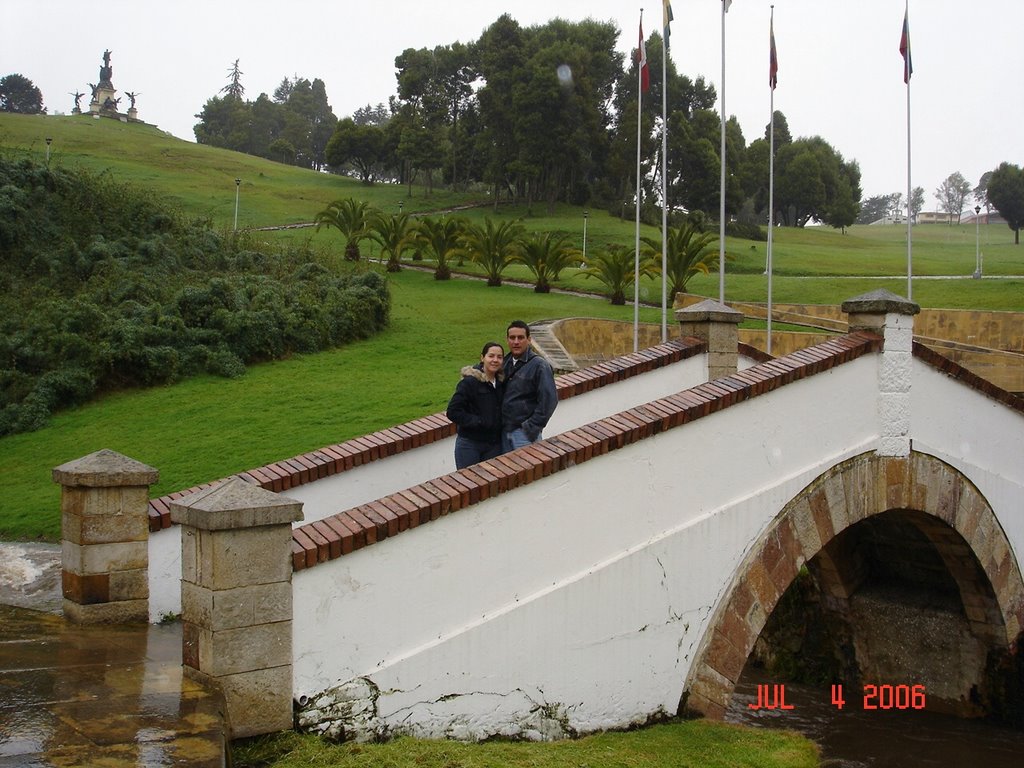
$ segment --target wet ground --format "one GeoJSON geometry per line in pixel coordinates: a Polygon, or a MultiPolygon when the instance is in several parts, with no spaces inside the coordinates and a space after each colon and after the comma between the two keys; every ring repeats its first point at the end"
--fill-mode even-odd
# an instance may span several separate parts
{"type": "Polygon", "coordinates": [[[182,674],[180,625],[84,626],[69,624],[61,615],[59,548],[51,545],[29,545],[0,543],[0,766],[71,768],[100,765],[110,768],[168,766],[213,767],[225,764],[225,734],[220,697],[187,679],[182,674]]]}

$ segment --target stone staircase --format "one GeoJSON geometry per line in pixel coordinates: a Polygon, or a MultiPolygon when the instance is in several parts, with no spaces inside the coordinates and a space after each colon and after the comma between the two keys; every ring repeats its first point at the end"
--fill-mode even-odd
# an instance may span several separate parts
{"type": "Polygon", "coordinates": [[[531,340],[534,348],[547,359],[556,375],[580,370],[578,366],[552,331],[552,324],[556,322],[555,319],[537,321],[529,324],[531,340]]]}

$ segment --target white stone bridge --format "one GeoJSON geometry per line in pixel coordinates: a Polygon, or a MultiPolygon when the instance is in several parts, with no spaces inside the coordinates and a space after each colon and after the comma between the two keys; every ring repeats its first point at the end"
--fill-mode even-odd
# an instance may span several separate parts
{"type": "MultiPolygon", "coordinates": [[[[339,736],[365,738],[401,734],[478,739],[494,736],[550,738],[635,724],[686,710],[720,718],[764,623],[803,567],[816,577],[832,610],[858,617],[858,596],[876,584],[879,571],[902,588],[872,601],[874,619],[853,623],[851,638],[863,679],[926,687],[931,706],[973,715],[987,706],[986,658],[1014,653],[1024,627],[1024,592],[1018,555],[1024,548],[1024,402],[912,341],[915,304],[883,292],[844,302],[850,333],[785,357],[770,359],[735,343],[739,314],[712,302],[680,311],[681,338],[559,378],[560,404],[545,441],[461,471],[453,471],[453,426],[438,414],[241,474],[236,481],[150,501],[149,615],[184,610],[186,663],[202,668],[240,696],[232,717],[236,735],[287,727],[294,712],[299,725],[339,736]],[[290,533],[290,624],[285,597],[256,597],[235,581],[203,603],[189,585],[229,556],[255,566],[265,555],[238,555],[238,539],[219,550],[196,537],[181,572],[179,520],[201,527],[223,508],[215,496],[224,487],[260,487],[301,503],[303,519],[290,533]],[[951,599],[934,636],[915,637],[900,618],[916,610],[915,593],[951,599]],[[227,614],[242,604],[262,647],[210,653],[244,624],[227,614]],[[277,713],[264,718],[244,701],[265,696],[276,679],[277,713]],[[191,596],[182,607],[178,585],[182,572],[191,596]],[[271,648],[285,652],[285,663],[268,661],[271,648]]],[[[244,503],[245,525],[261,525],[259,502],[244,503]]]]}

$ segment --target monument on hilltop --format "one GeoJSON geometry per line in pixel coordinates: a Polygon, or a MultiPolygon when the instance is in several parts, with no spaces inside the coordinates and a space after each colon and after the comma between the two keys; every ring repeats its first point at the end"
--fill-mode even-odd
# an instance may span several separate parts
{"type": "Polygon", "coordinates": [[[138,121],[138,114],[135,105],[136,93],[128,94],[131,99],[131,107],[126,114],[119,111],[119,106],[121,99],[116,96],[117,92],[112,83],[113,68],[111,64],[111,50],[105,49],[103,56],[103,63],[99,70],[99,79],[97,83],[89,83],[92,94],[88,112],[95,117],[110,117],[124,121],[138,121]]]}

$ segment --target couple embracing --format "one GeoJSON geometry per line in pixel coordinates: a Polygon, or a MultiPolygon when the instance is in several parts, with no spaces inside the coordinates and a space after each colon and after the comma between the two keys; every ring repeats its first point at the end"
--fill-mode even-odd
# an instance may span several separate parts
{"type": "Polygon", "coordinates": [[[480,363],[462,368],[462,377],[448,405],[446,416],[458,427],[455,449],[456,467],[460,469],[540,440],[543,431],[558,404],[552,369],[546,360],[531,349],[529,327],[524,321],[516,320],[509,324],[507,331],[509,354],[505,356],[502,344],[489,341],[482,349],[480,363]]]}

